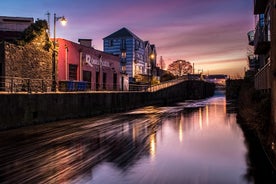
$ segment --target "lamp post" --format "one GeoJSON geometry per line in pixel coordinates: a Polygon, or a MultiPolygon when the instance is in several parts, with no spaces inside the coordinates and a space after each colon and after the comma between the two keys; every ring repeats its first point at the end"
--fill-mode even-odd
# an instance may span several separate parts
{"type": "Polygon", "coordinates": [[[121,56],[121,71],[123,75],[122,74],[121,83],[122,87],[121,85],[121,90],[124,91],[124,76],[126,73],[126,51],[122,51],[121,56]]]}
{"type": "Polygon", "coordinates": [[[150,61],[150,63],[148,67],[149,69],[148,74],[149,86],[149,90],[151,88],[151,84],[153,72],[153,66],[154,64],[153,63],[155,58],[155,54],[152,52],[149,57],[150,61]]]}
{"type": "Polygon", "coordinates": [[[66,25],[67,21],[64,16],[60,17],[58,17],[57,18],[56,13],[54,13],[54,38],[53,42],[54,46],[53,56],[52,73],[52,91],[56,92],[57,91],[56,86],[57,88],[56,75],[56,22],[60,20],[62,25],[66,25]]]}

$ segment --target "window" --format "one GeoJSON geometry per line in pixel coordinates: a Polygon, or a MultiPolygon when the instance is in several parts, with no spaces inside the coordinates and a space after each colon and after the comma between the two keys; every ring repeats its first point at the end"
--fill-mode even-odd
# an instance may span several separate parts
{"type": "Polygon", "coordinates": [[[123,39],[121,41],[121,49],[125,50],[126,48],[126,41],[127,40],[123,39]]]}
{"type": "Polygon", "coordinates": [[[139,45],[140,43],[137,39],[135,42],[135,49],[138,50],[139,49],[139,45]]]}
{"type": "Polygon", "coordinates": [[[100,88],[100,80],[99,82],[100,79],[100,75],[99,77],[100,73],[98,72],[96,72],[96,90],[99,90],[100,88]]]}
{"type": "Polygon", "coordinates": [[[83,71],[83,81],[91,82],[91,72],[89,71],[83,71]]]}
{"type": "Polygon", "coordinates": [[[115,72],[113,75],[113,90],[117,90],[117,74],[115,72]]]}
{"type": "Polygon", "coordinates": [[[77,80],[77,69],[78,65],[69,64],[69,80],[77,80]]]}
{"type": "Polygon", "coordinates": [[[111,48],[114,44],[112,39],[110,40],[109,41],[109,45],[111,48]]]}
{"type": "Polygon", "coordinates": [[[103,73],[103,89],[106,89],[107,75],[106,73],[103,73]]]}

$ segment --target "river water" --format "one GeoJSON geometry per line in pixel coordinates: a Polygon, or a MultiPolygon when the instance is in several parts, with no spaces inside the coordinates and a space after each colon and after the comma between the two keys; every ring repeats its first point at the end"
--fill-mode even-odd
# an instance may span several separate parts
{"type": "Polygon", "coordinates": [[[188,101],[165,107],[145,107],[128,112],[83,119],[68,120],[14,130],[0,132],[0,183],[37,183],[108,184],[160,184],[164,183],[173,184],[233,184],[256,183],[251,161],[248,157],[248,147],[242,131],[236,121],[235,108],[227,103],[223,93],[217,93],[213,98],[197,101],[188,101]]]}

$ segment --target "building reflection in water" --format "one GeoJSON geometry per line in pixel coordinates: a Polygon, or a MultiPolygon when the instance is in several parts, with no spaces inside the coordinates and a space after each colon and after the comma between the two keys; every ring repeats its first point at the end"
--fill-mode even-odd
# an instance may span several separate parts
{"type": "Polygon", "coordinates": [[[152,160],[154,160],[156,153],[156,133],[154,133],[150,135],[150,153],[152,160]]]}
{"type": "Polygon", "coordinates": [[[68,123],[61,122],[56,124],[38,126],[33,128],[24,128],[17,130],[6,131],[0,134],[0,159],[6,161],[0,163],[0,183],[61,183],[69,181],[73,181],[78,184],[78,178],[87,178],[91,180],[94,166],[104,161],[108,161],[113,163],[122,169],[127,169],[144,155],[149,155],[154,158],[156,151],[156,133],[160,119],[155,115],[149,117],[147,114],[142,114],[131,117],[127,115],[122,115],[118,121],[114,120],[115,117],[99,120],[95,119],[85,120],[86,122],[72,120],[68,123]],[[100,122],[105,120],[113,122],[96,126],[96,124],[101,124],[100,122]],[[95,126],[91,126],[91,121],[95,121],[95,126]],[[135,121],[138,117],[139,122],[135,121]]]}

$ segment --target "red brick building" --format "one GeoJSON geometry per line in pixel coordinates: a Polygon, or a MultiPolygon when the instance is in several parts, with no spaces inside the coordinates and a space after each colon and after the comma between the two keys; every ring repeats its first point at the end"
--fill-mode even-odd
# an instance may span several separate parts
{"type": "Polygon", "coordinates": [[[57,67],[57,77],[59,85],[59,90],[63,91],[96,90],[125,90],[124,85],[124,77],[121,73],[120,66],[120,61],[119,57],[94,49],[91,45],[91,39],[80,39],[79,44],[64,39],[58,38],[57,41],[58,50],[57,67]]]}

